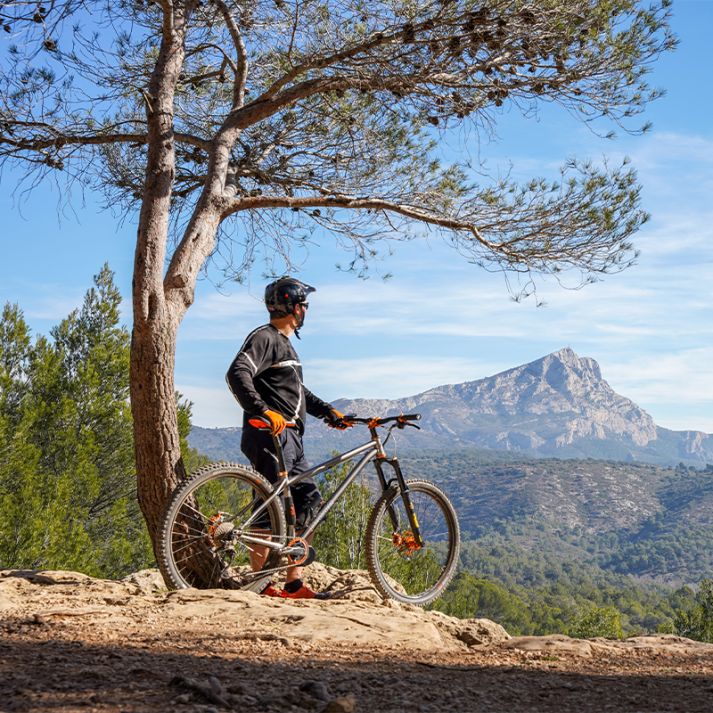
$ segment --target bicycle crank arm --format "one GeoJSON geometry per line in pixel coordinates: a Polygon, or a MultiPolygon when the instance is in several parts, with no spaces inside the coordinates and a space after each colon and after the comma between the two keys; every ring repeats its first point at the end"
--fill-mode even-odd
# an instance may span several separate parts
{"type": "Polygon", "coordinates": [[[299,545],[288,547],[281,553],[291,558],[290,566],[307,566],[316,560],[316,550],[312,547],[308,545],[306,549],[299,545]]]}

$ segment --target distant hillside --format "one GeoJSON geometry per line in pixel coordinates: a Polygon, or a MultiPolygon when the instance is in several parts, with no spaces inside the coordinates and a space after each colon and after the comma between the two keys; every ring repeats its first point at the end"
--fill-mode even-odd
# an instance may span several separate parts
{"type": "Polygon", "coordinates": [[[555,581],[570,582],[597,580],[600,586],[625,586],[616,577],[634,577],[637,581],[672,585],[693,584],[713,575],[713,466],[700,470],[690,467],[665,468],[656,465],[587,459],[522,459],[511,453],[477,450],[438,451],[433,449],[417,451],[400,450],[400,460],[407,477],[423,477],[441,484],[457,509],[464,541],[463,564],[468,569],[493,578],[509,586],[544,587],[555,581]]]}
{"type": "MultiPolygon", "coordinates": [[[[670,584],[695,583],[713,573],[713,465],[702,471],[684,467],[672,468],[607,461],[544,459],[504,462],[463,451],[454,453],[406,454],[400,460],[408,477],[423,476],[438,482],[448,493],[458,513],[464,539],[477,541],[481,552],[502,548],[520,562],[511,568],[514,583],[542,584],[551,562],[573,562],[607,572],[670,584]],[[537,581],[523,582],[522,562],[537,581]]],[[[502,552],[489,566],[497,568],[500,580],[508,580],[502,552]]]]}
{"type": "MultiPolygon", "coordinates": [[[[480,380],[436,387],[417,395],[394,400],[357,399],[336,401],[335,405],[343,412],[364,415],[385,415],[415,412],[422,414],[421,432],[407,430],[399,440],[401,450],[482,448],[540,457],[591,458],[673,465],[681,463],[701,466],[713,461],[713,436],[695,431],[673,431],[657,426],[650,415],[630,400],[616,393],[604,379],[596,360],[578,357],[569,347],[535,361],[480,380]]],[[[189,439],[192,446],[214,458],[239,458],[240,429],[204,429],[195,427],[189,439]]],[[[311,419],[306,447],[312,458],[354,445],[365,436],[362,428],[345,433],[337,433],[311,419]]]]}

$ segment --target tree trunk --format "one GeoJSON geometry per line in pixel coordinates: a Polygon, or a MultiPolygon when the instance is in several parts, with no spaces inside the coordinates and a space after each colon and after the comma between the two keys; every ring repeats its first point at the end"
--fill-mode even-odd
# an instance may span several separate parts
{"type": "Polygon", "coordinates": [[[239,129],[227,128],[213,141],[209,159],[208,179],[181,241],[173,255],[164,278],[173,182],[175,175],[175,148],[173,124],[174,92],[183,63],[187,4],[174,3],[164,20],[161,49],[149,86],[147,101],[148,147],[146,177],[137,239],[132,290],[134,323],[131,349],[130,376],[138,498],[157,557],[163,512],[168,498],[185,471],[181,458],[175,394],[174,373],[177,330],[183,316],[193,301],[198,273],[214,246],[223,204],[215,196],[221,196],[224,190],[231,148],[239,134],[239,129]]]}
{"type": "Polygon", "coordinates": [[[140,329],[134,326],[132,338],[131,361],[131,397],[137,477],[138,500],[154,546],[154,552],[158,555],[158,539],[162,516],[166,501],[179,479],[184,473],[180,450],[175,397],[174,373],[176,329],[165,316],[140,329]]]}
{"type": "Polygon", "coordinates": [[[132,288],[134,325],[132,335],[130,367],[131,401],[137,474],[138,499],[157,556],[161,516],[167,499],[183,469],[180,451],[174,381],[176,334],[180,320],[169,307],[163,284],[172,190],[175,173],[175,147],[173,121],[175,87],[183,65],[188,6],[183,1],[164,5],[161,45],[145,98],[148,130],[148,149],[144,190],[137,237],[132,288]]]}

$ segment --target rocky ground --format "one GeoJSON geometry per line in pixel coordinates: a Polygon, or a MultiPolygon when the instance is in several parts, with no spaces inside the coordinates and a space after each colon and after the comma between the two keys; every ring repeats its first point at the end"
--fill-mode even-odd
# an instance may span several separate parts
{"type": "Polygon", "coordinates": [[[460,620],[379,599],[362,573],[342,573],[315,564],[310,568],[313,584],[341,593],[341,597],[327,602],[274,600],[244,592],[187,590],[166,592],[156,572],[141,572],[121,582],[98,580],[73,572],[0,571],[0,711],[63,711],[218,713],[225,711],[345,713],[353,712],[537,711],[687,711],[713,711],[713,646],[671,636],[639,637],[620,642],[546,637],[510,637],[500,626],[486,620],[460,620]]]}

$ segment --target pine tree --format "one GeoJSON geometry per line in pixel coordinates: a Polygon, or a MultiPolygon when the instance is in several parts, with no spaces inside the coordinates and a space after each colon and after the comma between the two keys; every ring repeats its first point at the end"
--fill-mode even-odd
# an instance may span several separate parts
{"type": "Polygon", "coordinates": [[[690,609],[678,612],[674,621],[675,632],[679,635],[701,641],[713,643],[713,579],[703,579],[695,598],[695,605],[690,609]]]}
{"type": "Polygon", "coordinates": [[[31,442],[33,420],[22,402],[28,389],[27,380],[28,365],[31,356],[30,331],[18,306],[8,304],[4,307],[0,321],[0,562],[4,566],[22,566],[33,557],[31,532],[33,515],[41,509],[41,499],[35,479],[39,464],[40,452],[31,442]]]}
{"type": "Polygon", "coordinates": [[[79,570],[96,576],[118,576],[149,565],[153,559],[149,540],[137,503],[133,453],[132,424],[128,398],[129,335],[120,323],[120,295],[113,281],[113,275],[106,264],[97,276],[80,309],[73,312],[51,331],[53,342],[41,336],[31,346],[29,332],[18,307],[6,306],[0,325],[0,463],[0,554],[4,566],[79,570]]]}

